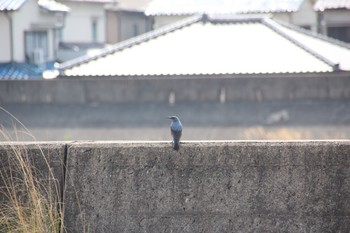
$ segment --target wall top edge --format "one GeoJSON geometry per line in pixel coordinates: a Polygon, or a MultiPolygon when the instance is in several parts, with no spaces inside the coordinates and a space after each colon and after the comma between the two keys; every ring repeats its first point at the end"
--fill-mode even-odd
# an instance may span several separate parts
{"type": "MultiPolygon", "coordinates": [[[[126,140],[110,141],[87,141],[84,140],[80,141],[4,141],[0,142],[0,146],[23,145],[23,146],[30,145],[60,145],[82,146],[89,145],[102,145],[106,144],[113,145],[133,145],[137,146],[141,145],[148,146],[157,146],[168,145],[172,141],[130,141],[126,140]]],[[[338,144],[350,144],[350,140],[346,140],[342,139],[343,140],[185,140],[181,141],[182,145],[190,146],[191,144],[196,145],[206,145],[204,144],[212,145],[216,145],[225,144],[229,145],[249,144],[311,144],[323,144],[327,143],[338,144]]]]}

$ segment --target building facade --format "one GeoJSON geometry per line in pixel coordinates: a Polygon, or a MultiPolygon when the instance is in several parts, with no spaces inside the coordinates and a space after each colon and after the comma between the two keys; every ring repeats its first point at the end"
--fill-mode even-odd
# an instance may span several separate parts
{"type": "Polygon", "coordinates": [[[54,61],[56,56],[57,48],[56,32],[64,26],[64,19],[66,14],[69,10],[69,8],[62,4],[53,1],[43,0],[38,1],[34,0],[24,0],[14,8],[3,8],[0,12],[0,30],[3,32],[0,38],[0,63],[13,62],[25,62],[38,65],[45,62],[54,61]]]}

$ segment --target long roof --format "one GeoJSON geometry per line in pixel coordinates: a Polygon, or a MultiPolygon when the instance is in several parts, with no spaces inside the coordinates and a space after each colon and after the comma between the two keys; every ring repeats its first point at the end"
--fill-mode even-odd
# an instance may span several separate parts
{"type": "Polygon", "coordinates": [[[200,14],[204,13],[209,14],[221,14],[244,13],[264,13],[287,12],[293,12],[297,11],[300,7],[304,0],[233,0],[186,0],[153,0],[149,5],[145,13],[148,15],[185,15],[200,14]]]}
{"type": "Polygon", "coordinates": [[[27,0],[1,0],[0,3],[0,11],[15,11],[19,9],[26,1],[27,0]]]}
{"type": "Polygon", "coordinates": [[[55,1],[56,0],[38,0],[38,2],[39,6],[49,11],[56,12],[66,12],[70,11],[70,8],[63,4],[55,1]]]}
{"type": "Polygon", "coordinates": [[[109,5],[108,8],[111,9],[122,10],[131,11],[135,11],[144,12],[147,8],[148,4],[152,1],[150,0],[118,0],[117,4],[109,5]]]}
{"type": "Polygon", "coordinates": [[[10,63],[0,63],[0,80],[5,79],[38,79],[42,78],[42,74],[45,69],[53,69],[53,63],[50,62],[45,64],[41,67],[32,64],[24,63],[12,62],[8,62],[10,63]]]}
{"type": "Polygon", "coordinates": [[[229,74],[253,74],[286,73],[329,72],[337,70],[350,70],[350,48],[348,44],[316,34],[291,25],[275,21],[269,18],[208,16],[204,15],[191,17],[187,19],[114,45],[102,50],[98,55],[81,57],[61,64],[59,68],[62,74],[68,76],[93,76],[178,75],[229,74]]]}
{"type": "MultiPolygon", "coordinates": [[[[56,12],[67,12],[71,9],[65,5],[54,0],[34,0],[37,1],[39,6],[49,11],[56,12]]],[[[0,11],[16,11],[20,9],[20,7],[28,0],[0,0],[0,11]]]]}
{"type": "Polygon", "coordinates": [[[66,2],[70,2],[85,3],[91,3],[104,4],[108,4],[117,3],[120,1],[116,0],[61,0],[59,1],[66,2]]]}
{"type": "Polygon", "coordinates": [[[315,3],[314,8],[317,11],[321,11],[335,9],[350,9],[350,0],[319,0],[315,3]]]}

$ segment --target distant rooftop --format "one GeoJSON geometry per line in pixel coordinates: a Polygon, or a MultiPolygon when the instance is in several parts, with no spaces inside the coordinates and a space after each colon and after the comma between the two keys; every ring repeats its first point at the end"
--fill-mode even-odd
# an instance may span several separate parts
{"type": "Polygon", "coordinates": [[[314,8],[316,11],[320,11],[334,9],[349,9],[350,11],[350,0],[319,0],[315,3],[314,8]]]}
{"type": "Polygon", "coordinates": [[[24,63],[11,62],[7,63],[0,63],[0,80],[3,79],[38,79],[42,78],[42,72],[46,69],[52,69],[53,67],[53,63],[49,63],[45,64],[41,67],[32,64],[24,63]]]}
{"type": "Polygon", "coordinates": [[[19,9],[27,0],[1,0],[0,3],[0,11],[15,11],[19,9]]]}
{"type": "Polygon", "coordinates": [[[109,6],[109,8],[117,9],[122,10],[131,11],[135,11],[144,12],[146,9],[148,5],[152,0],[118,0],[118,1],[113,8],[113,6],[109,6]]]}
{"type": "Polygon", "coordinates": [[[144,75],[195,75],[218,74],[252,74],[285,73],[331,72],[339,70],[350,70],[350,50],[349,44],[325,37],[297,27],[267,18],[240,16],[194,16],[176,23],[128,40],[102,50],[99,54],[92,56],[85,56],[61,64],[59,68],[62,74],[68,76],[116,76],[121,75],[125,76],[144,75]]]}
{"type": "MultiPolygon", "coordinates": [[[[38,5],[44,9],[54,12],[68,12],[70,8],[61,3],[57,2],[53,0],[38,0],[38,5]]],[[[0,11],[16,11],[28,0],[0,0],[0,11]]]]}
{"type": "Polygon", "coordinates": [[[81,3],[85,2],[98,3],[106,4],[107,3],[116,3],[120,1],[118,0],[61,0],[59,1],[66,2],[83,2],[81,3]]]}
{"type": "Polygon", "coordinates": [[[289,12],[293,12],[297,11],[300,7],[304,0],[233,0],[187,0],[155,0],[150,3],[148,8],[146,10],[146,15],[183,15],[204,14],[202,13],[211,14],[222,14],[245,13],[266,13],[289,12]]]}
{"type": "Polygon", "coordinates": [[[53,0],[39,0],[38,2],[39,6],[49,11],[56,12],[67,12],[71,9],[70,8],[63,4],[55,1],[53,0]]]}

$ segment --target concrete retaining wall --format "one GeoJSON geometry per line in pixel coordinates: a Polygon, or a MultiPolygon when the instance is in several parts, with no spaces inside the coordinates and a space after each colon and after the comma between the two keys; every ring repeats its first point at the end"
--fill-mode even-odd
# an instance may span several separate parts
{"type": "Polygon", "coordinates": [[[66,144],[67,167],[64,195],[65,217],[65,225],[68,232],[82,232],[83,225],[93,232],[250,232],[350,232],[350,141],[306,141],[284,142],[244,141],[232,142],[185,142],[181,144],[180,152],[174,152],[168,142],[75,142],[66,144]]]}
{"type": "Polygon", "coordinates": [[[163,77],[105,78],[101,77],[91,78],[86,77],[78,78],[67,78],[52,80],[14,80],[0,81],[0,104],[11,103],[68,103],[72,104],[77,103],[120,103],[143,102],[168,102],[170,98],[174,98],[176,102],[189,101],[209,101],[209,102],[250,100],[255,101],[268,100],[323,99],[350,99],[350,74],[345,72],[331,74],[275,75],[237,76],[229,76],[221,75],[205,77],[192,76],[186,77],[163,77]]]}
{"type": "Polygon", "coordinates": [[[5,186],[15,185],[19,188],[18,193],[23,193],[24,196],[27,191],[27,187],[24,187],[22,181],[26,178],[22,175],[26,172],[31,171],[41,185],[41,189],[53,194],[53,200],[60,200],[63,194],[64,162],[66,151],[66,147],[64,143],[33,143],[29,142],[13,143],[0,142],[0,204],[7,203],[8,199],[4,193],[6,191],[5,186]],[[23,161],[23,164],[31,164],[31,166],[19,166],[19,161],[23,161]]]}

